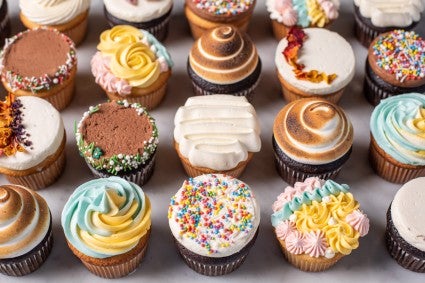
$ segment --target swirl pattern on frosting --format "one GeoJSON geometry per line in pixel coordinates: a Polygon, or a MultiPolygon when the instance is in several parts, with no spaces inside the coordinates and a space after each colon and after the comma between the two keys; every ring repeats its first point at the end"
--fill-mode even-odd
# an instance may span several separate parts
{"type": "Polygon", "coordinates": [[[69,22],[77,16],[85,12],[89,9],[90,4],[90,0],[19,0],[19,4],[22,14],[31,21],[36,23],[40,25],[56,25],[63,24],[69,22]]]}
{"type": "Polygon", "coordinates": [[[140,187],[135,184],[118,177],[111,177],[92,180],[79,186],[73,193],[65,205],[62,214],[61,222],[67,239],[72,245],[82,253],[88,256],[96,258],[105,258],[125,253],[137,245],[140,239],[149,231],[151,224],[151,206],[149,200],[140,187]]]}
{"type": "Polygon", "coordinates": [[[49,229],[51,221],[49,208],[45,200],[35,192],[22,186],[14,185],[4,185],[0,187],[0,259],[8,259],[17,257],[25,254],[29,252],[39,244],[45,237],[49,229]]]}
{"type": "Polygon", "coordinates": [[[126,21],[136,23],[143,22],[147,22],[152,20],[157,19],[164,15],[172,9],[173,4],[173,0],[162,0],[158,1],[144,0],[133,1],[123,0],[103,0],[104,4],[107,11],[115,17],[126,21]]]}
{"type": "Polygon", "coordinates": [[[220,174],[214,175],[208,174],[198,176],[185,182],[175,195],[171,199],[168,214],[170,228],[176,240],[190,251],[207,257],[225,257],[237,253],[253,239],[257,231],[260,220],[260,211],[256,200],[249,186],[241,181],[230,176],[220,174]]]}
{"type": "Polygon", "coordinates": [[[245,97],[240,97],[228,95],[210,95],[208,96],[201,96],[191,97],[186,101],[185,105],[179,108],[175,116],[174,125],[175,123],[174,136],[175,142],[178,143],[180,153],[189,160],[192,165],[209,168],[215,170],[228,170],[236,167],[238,163],[247,159],[249,152],[257,152],[261,149],[260,130],[258,119],[254,107],[249,103],[245,97]]]}
{"type": "Polygon", "coordinates": [[[258,63],[259,59],[257,51],[254,45],[247,35],[231,26],[220,26],[203,34],[194,44],[189,55],[189,63],[194,72],[202,78],[212,83],[219,84],[231,84],[236,83],[244,79],[253,73],[258,63]]]}
{"type": "Polygon", "coordinates": [[[327,101],[320,99],[303,99],[294,101],[283,108],[278,114],[275,120],[273,130],[274,137],[281,150],[287,155],[295,161],[307,164],[324,164],[329,163],[338,159],[348,152],[352,145],[353,139],[353,127],[344,112],[341,108],[327,101]]]}
{"type": "Polygon", "coordinates": [[[371,133],[375,141],[382,149],[396,160],[405,164],[425,166],[425,95],[418,93],[411,93],[390,97],[384,100],[375,108],[372,114],[370,122],[371,133]]]}

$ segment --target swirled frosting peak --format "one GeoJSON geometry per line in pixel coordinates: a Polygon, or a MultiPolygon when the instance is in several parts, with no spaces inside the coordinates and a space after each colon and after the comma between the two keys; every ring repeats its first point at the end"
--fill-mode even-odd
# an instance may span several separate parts
{"type": "Polygon", "coordinates": [[[203,79],[216,84],[230,84],[235,83],[244,79],[254,72],[259,60],[256,48],[248,36],[244,33],[231,26],[220,26],[207,32],[195,42],[189,55],[189,63],[194,72],[203,79]]]}
{"type": "Polygon", "coordinates": [[[348,152],[352,145],[353,137],[353,129],[351,123],[341,108],[334,104],[325,100],[324,99],[303,99],[294,101],[284,107],[278,114],[274,123],[273,133],[276,141],[285,154],[296,161],[308,164],[320,164],[329,163],[338,159],[348,152]]]}
{"type": "Polygon", "coordinates": [[[61,219],[66,238],[72,245],[82,253],[88,256],[98,258],[104,258],[125,253],[137,245],[139,241],[147,232],[150,228],[151,224],[151,206],[149,200],[140,187],[135,184],[118,177],[110,177],[93,180],[83,184],[76,189],[70,197],[63,210],[61,219]]]}
{"type": "Polygon", "coordinates": [[[382,149],[396,160],[405,164],[425,166],[425,95],[418,93],[411,93],[394,96],[383,100],[374,110],[371,117],[370,124],[371,132],[375,141],[382,149]]]}
{"type": "Polygon", "coordinates": [[[43,240],[47,233],[51,222],[49,209],[45,200],[35,192],[21,186],[13,185],[4,185],[0,187],[0,259],[14,258],[27,253],[37,246],[43,240]]]}

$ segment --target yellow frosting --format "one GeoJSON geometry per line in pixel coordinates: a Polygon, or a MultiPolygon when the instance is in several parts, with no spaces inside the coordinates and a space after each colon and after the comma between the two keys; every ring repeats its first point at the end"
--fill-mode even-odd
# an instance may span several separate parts
{"type": "Polygon", "coordinates": [[[308,14],[311,21],[311,26],[324,27],[329,21],[324,11],[321,7],[317,0],[307,0],[308,14]]]}
{"type": "Polygon", "coordinates": [[[329,225],[325,226],[324,231],[325,229],[325,235],[329,245],[334,251],[346,255],[350,254],[352,250],[357,248],[359,245],[358,238],[359,240],[359,233],[351,226],[345,222],[340,222],[335,225],[329,225]]]}
{"type": "Polygon", "coordinates": [[[296,226],[298,230],[304,232],[302,233],[307,233],[311,231],[320,230],[324,228],[327,224],[330,217],[330,211],[324,202],[318,203],[317,201],[313,201],[311,205],[303,204],[301,209],[293,213],[296,215],[296,226]]]}
{"type": "Polygon", "coordinates": [[[119,25],[112,28],[103,32],[100,37],[100,43],[98,44],[97,49],[102,52],[103,55],[108,55],[112,56],[117,49],[123,46],[127,45],[131,43],[140,42],[144,36],[142,32],[136,28],[131,26],[125,25],[119,25]]]}
{"type": "Polygon", "coordinates": [[[127,44],[118,48],[111,59],[110,69],[115,76],[121,79],[125,79],[132,87],[147,87],[151,85],[156,81],[160,74],[161,70],[159,63],[156,60],[156,55],[144,44],[140,42],[134,42],[136,43],[127,44]]]}
{"type": "Polygon", "coordinates": [[[351,193],[341,193],[337,196],[331,195],[330,198],[330,202],[326,203],[327,207],[331,210],[331,216],[336,220],[341,221],[345,221],[345,217],[349,214],[351,213],[359,207],[359,203],[356,201],[351,193]]]}

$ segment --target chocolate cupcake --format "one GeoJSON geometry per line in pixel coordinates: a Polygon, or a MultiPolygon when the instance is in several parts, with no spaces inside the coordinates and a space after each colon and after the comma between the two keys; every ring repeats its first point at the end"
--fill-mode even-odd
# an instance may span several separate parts
{"type": "Polygon", "coordinates": [[[425,273],[425,247],[424,222],[421,216],[425,214],[425,195],[424,191],[425,183],[425,177],[421,177],[410,181],[403,185],[397,192],[387,212],[387,223],[385,236],[387,249],[392,257],[396,260],[398,264],[405,268],[416,272],[425,273]]]}
{"type": "Polygon", "coordinates": [[[4,46],[5,40],[5,39],[9,37],[11,33],[11,26],[10,19],[8,13],[8,8],[7,1],[5,0],[0,0],[0,49],[4,46]]]}
{"type": "Polygon", "coordinates": [[[1,185],[0,191],[0,273],[11,276],[24,276],[36,270],[45,262],[51,251],[53,245],[52,222],[49,208],[45,200],[37,193],[23,186],[11,185],[1,185]]]}
{"type": "Polygon", "coordinates": [[[401,28],[405,30],[411,30],[417,25],[420,20],[421,14],[425,7],[422,1],[409,1],[399,0],[388,2],[384,1],[362,0],[354,0],[355,34],[357,38],[365,47],[369,47],[370,43],[380,34],[388,32],[395,29],[401,28]]]}
{"type": "Polygon", "coordinates": [[[76,136],[77,144],[80,154],[85,160],[95,177],[103,177],[118,176],[137,184],[142,185],[149,180],[154,171],[155,157],[158,141],[158,132],[154,120],[142,106],[136,103],[131,104],[125,101],[113,101],[90,107],[78,124],[76,130],[76,136]]]}
{"type": "Polygon", "coordinates": [[[227,274],[238,268],[246,258],[257,237],[260,220],[260,209],[252,191],[249,186],[237,179],[224,175],[207,174],[199,176],[184,182],[182,186],[171,199],[168,212],[169,224],[178,250],[188,266],[200,274],[211,276],[215,276],[227,274]]]}
{"type": "Polygon", "coordinates": [[[425,93],[425,41],[419,35],[412,31],[395,30],[378,36],[370,45],[366,65],[364,87],[364,93],[367,99],[372,105],[376,106],[381,100],[398,94],[414,92],[425,93]]]}
{"type": "Polygon", "coordinates": [[[252,100],[252,93],[257,85],[260,77],[261,69],[261,61],[259,57],[255,46],[247,34],[231,26],[225,26],[217,27],[208,31],[194,43],[188,58],[188,73],[192,81],[195,93],[199,95],[226,94],[241,96],[246,96],[248,100],[252,100]]]}
{"type": "Polygon", "coordinates": [[[173,6],[173,0],[161,0],[157,1],[145,0],[104,0],[104,13],[108,22],[111,27],[118,25],[130,25],[147,31],[156,37],[160,41],[164,41],[167,35],[169,23],[173,6]]]}
{"type": "Polygon", "coordinates": [[[279,174],[285,181],[291,185],[298,181],[302,181],[309,177],[316,176],[322,179],[331,179],[336,177],[342,166],[348,159],[350,155],[353,142],[353,128],[348,118],[340,107],[326,100],[313,98],[309,99],[300,99],[286,105],[277,115],[274,122],[273,131],[273,145],[276,167],[279,174]]]}

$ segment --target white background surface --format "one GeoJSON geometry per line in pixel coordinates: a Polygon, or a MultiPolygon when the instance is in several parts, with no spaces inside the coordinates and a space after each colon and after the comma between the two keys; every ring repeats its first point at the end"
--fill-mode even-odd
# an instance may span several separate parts
{"type": "MultiPolygon", "coordinates": [[[[340,103],[351,119],[355,131],[353,151],[351,157],[343,168],[336,181],[349,184],[352,192],[371,221],[370,233],[360,241],[360,247],[329,270],[321,273],[308,273],[300,271],[286,262],[275,239],[270,221],[271,205],[286,185],[275,171],[271,141],[273,120],[275,116],[285,103],[281,95],[279,83],[274,68],[274,55],[277,42],[272,35],[268,14],[265,8],[265,1],[259,0],[250,25],[249,33],[256,45],[263,63],[262,79],[254,95],[253,104],[261,120],[262,134],[262,149],[254,157],[240,179],[249,184],[256,194],[261,207],[261,220],[259,236],[246,261],[239,269],[228,275],[216,278],[199,275],[187,267],[176,251],[168,225],[167,212],[169,200],[187,177],[173,148],[173,120],[177,108],[185,102],[186,98],[193,95],[189,78],[186,71],[186,61],[192,42],[187,23],[182,11],[182,0],[176,0],[168,38],[165,43],[175,63],[166,98],[159,107],[151,112],[157,121],[160,137],[155,173],[152,178],[143,188],[152,200],[152,233],[147,254],[140,267],[133,274],[115,281],[122,282],[208,282],[310,282],[424,282],[425,276],[403,269],[389,255],[384,244],[385,214],[390,202],[400,185],[388,183],[375,175],[368,164],[369,120],[372,109],[362,94],[364,64],[367,52],[353,36],[354,23],[352,1],[343,1],[339,18],[331,28],[348,40],[355,50],[356,58],[356,76],[347,88],[340,103]]],[[[107,280],[92,275],[73,255],[66,244],[60,223],[60,215],[65,202],[76,187],[93,178],[83,159],[78,154],[73,132],[73,125],[90,106],[106,101],[106,95],[95,83],[89,67],[90,58],[94,55],[100,32],[108,28],[105,18],[101,0],[93,0],[89,17],[89,27],[86,39],[78,48],[78,68],[75,97],[69,107],[62,112],[68,139],[66,146],[67,163],[64,173],[55,184],[38,192],[47,200],[53,215],[54,245],[51,255],[39,270],[23,278],[12,278],[0,274],[0,282],[106,282],[107,280]]],[[[19,20],[17,0],[8,0],[14,34],[24,29],[19,20]]],[[[417,30],[425,37],[425,22],[423,18],[417,30]]],[[[4,177],[0,177],[0,184],[8,183],[4,177]]],[[[0,87],[2,95],[4,90],[0,87]]]]}

